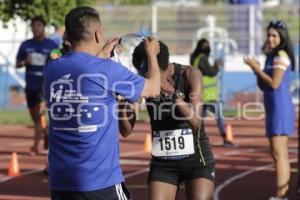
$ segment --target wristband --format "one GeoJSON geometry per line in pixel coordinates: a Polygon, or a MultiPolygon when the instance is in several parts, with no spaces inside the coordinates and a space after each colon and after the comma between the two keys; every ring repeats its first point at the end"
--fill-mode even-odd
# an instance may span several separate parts
{"type": "Polygon", "coordinates": [[[182,92],[178,90],[175,90],[175,91],[172,96],[173,102],[174,102],[179,98],[185,99],[183,98],[185,98],[185,94],[182,92]]]}

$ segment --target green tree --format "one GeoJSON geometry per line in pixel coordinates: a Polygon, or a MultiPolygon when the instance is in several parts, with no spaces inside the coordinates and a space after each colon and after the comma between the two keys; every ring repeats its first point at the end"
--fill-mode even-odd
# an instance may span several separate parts
{"type": "Polygon", "coordinates": [[[25,20],[27,20],[35,16],[41,16],[49,23],[54,23],[58,25],[63,25],[65,16],[68,11],[73,8],[82,5],[88,5],[93,6],[97,0],[0,0],[0,20],[4,22],[4,23],[18,16],[25,20]]]}

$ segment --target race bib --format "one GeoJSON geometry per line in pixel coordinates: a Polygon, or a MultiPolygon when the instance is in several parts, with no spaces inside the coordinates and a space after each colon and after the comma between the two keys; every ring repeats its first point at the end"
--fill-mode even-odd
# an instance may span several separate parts
{"type": "Polygon", "coordinates": [[[31,60],[32,58],[31,63],[33,65],[40,66],[44,66],[46,63],[46,59],[47,59],[46,55],[39,53],[34,52],[30,54],[31,56],[31,60]]]}
{"type": "Polygon", "coordinates": [[[152,155],[156,157],[176,157],[189,155],[194,153],[194,146],[193,133],[191,129],[177,129],[177,130],[155,131],[153,133],[152,151],[152,155]]]}

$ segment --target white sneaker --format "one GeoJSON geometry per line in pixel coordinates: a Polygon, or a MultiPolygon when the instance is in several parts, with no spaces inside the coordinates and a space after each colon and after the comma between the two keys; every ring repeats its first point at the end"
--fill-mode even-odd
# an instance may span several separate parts
{"type": "Polygon", "coordinates": [[[267,200],[288,200],[288,198],[284,198],[276,197],[271,197],[267,200]]]}

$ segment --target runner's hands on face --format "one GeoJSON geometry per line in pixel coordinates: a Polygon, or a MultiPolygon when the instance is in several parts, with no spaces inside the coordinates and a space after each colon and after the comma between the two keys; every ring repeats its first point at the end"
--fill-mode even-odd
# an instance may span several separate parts
{"type": "Polygon", "coordinates": [[[174,93],[175,91],[175,89],[173,85],[170,81],[167,80],[166,76],[165,76],[161,74],[161,92],[163,93],[167,93],[171,94],[169,93],[174,93]]]}
{"type": "Polygon", "coordinates": [[[152,37],[148,37],[144,39],[145,46],[145,50],[148,55],[152,54],[151,53],[155,55],[159,54],[160,50],[160,48],[158,40],[152,37]]]}
{"type": "Polygon", "coordinates": [[[111,39],[110,39],[105,43],[100,52],[98,55],[99,57],[104,58],[109,58],[111,57],[111,53],[114,49],[114,47],[118,44],[119,40],[120,39],[116,37],[111,39]]]}

